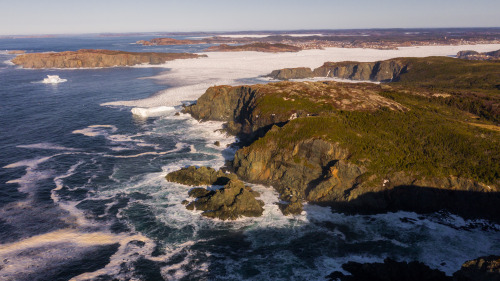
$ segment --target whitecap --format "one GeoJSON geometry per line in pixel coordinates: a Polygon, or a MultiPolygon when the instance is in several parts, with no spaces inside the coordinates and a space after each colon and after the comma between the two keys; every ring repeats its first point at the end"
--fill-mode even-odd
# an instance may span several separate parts
{"type": "Polygon", "coordinates": [[[46,77],[42,82],[42,83],[47,84],[57,84],[67,82],[67,79],[63,79],[58,76],[60,75],[47,75],[47,79],[46,77]]]}
{"type": "Polygon", "coordinates": [[[176,109],[174,107],[166,106],[158,106],[160,107],[146,108],[139,108],[141,107],[132,108],[131,112],[134,115],[145,118],[151,117],[155,117],[164,115],[170,113],[176,109]]]}

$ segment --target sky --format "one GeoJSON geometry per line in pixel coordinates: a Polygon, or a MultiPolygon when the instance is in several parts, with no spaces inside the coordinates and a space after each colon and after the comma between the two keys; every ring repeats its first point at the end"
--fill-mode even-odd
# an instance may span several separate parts
{"type": "Polygon", "coordinates": [[[0,0],[0,35],[65,34],[89,33],[162,32],[213,31],[295,30],[326,29],[393,28],[471,27],[500,27],[500,0],[422,0],[418,1],[390,0],[359,0],[355,1],[319,0],[254,0],[250,1],[234,0],[78,0],[0,0]]]}

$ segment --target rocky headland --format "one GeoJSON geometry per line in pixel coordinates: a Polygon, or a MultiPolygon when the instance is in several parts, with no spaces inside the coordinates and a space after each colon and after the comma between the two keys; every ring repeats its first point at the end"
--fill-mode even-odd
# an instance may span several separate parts
{"type": "Polygon", "coordinates": [[[11,60],[14,64],[19,65],[25,68],[89,68],[102,67],[131,66],[141,64],[149,64],[154,65],[177,59],[186,59],[203,57],[206,55],[200,55],[188,53],[165,53],[143,52],[130,52],[106,50],[101,50],[84,49],[76,51],[69,51],[54,53],[30,53],[20,55],[11,60]]]}
{"type": "Polygon", "coordinates": [[[233,52],[246,51],[269,52],[275,53],[280,52],[297,52],[303,49],[302,48],[294,46],[278,43],[273,44],[269,43],[254,43],[250,44],[238,45],[233,46],[225,44],[222,44],[217,46],[213,46],[206,49],[203,51],[212,52],[233,52]]]}
{"type": "Polygon", "coordinates": [[[257,217],[262,215],[264,202],[255,198],[261,196],[238,179],[236,175],[207,167],[198,167],[191,166],[177,171],[169,173],[165,178],[169,181],[191,186],[204,186],[223,185],[222,188],[215,190],[209,190],[205,188],[199,187],[192,189],[188,192],[189,197],[194,198],[193,202],[187,200],[183,202],[188,210],[199,210],[203,211],[202,215],[211,218],[218,218],[224,220],[234,220],[243,216],[250,217],[257,217]]]}
{"type": "Polygon", "coordinates": [[[342,62],[327,62],[323,65],[313,70],[309,68],[304,68],[304,67],[275,70],[266,76],[279,80],[300,79],[316,77],[334,77],[343,79],[385,82],[394,81],[398,79],[400,75],[408,70],[408,62],[401,59],[392,59],[392,60],[372,62],[352,62],[348,61],[342,62]]]}
{"type": "MultiPolygon", "coordinates": [[[[377,75],[382,81],[398,75],[398,82],[380,85],[363,83],[307,82],[284,82],[237,87],[219,86],[209,88],[196,104],[187,107],[183,110],[199,120],[214,120],[225,121],[227,131],[240,137],[245,146],[237,151],[231,167],[238,176],[245,181],[272,185],[295,213],[303,201],[330,206],[337,210],[352,212],[382,212],[400,210],[431,212],[445,209],[466,217],[479,217],[495,220],[500,220],[497,207],[500,202],[500,169],[499,130],[486,119],[465,112],[456,105],[443,102],[450,98],[462,97],[460,92],[453,92],[454,82],[439,84],[434,79],[441,79],[429,71],[430,63],[434,69],[454,68],[448,75],[458,75],[459,67],[446,59],[427,58],[390,60],[386,63],[379,63],[377,75]]],[[[469,83],[468,92],[489,89],[492,98],[499,95],[495,84],[489,85],[484,78],[479,84],[469,83]]],[[[475,66],[484,69],[479,75],[500,73],[497,65],[475,66]]],[[[491,115],[483,114],[493,120],[498,117],[493,108],[489,108],[491,115]]],[[[375,62],[367,71],[372,78],[375,62]]]]}
{"type": "Polygon", "coordinates": [[[480,53],[475,51],[468,50],[466,51],[461,51],[457,53],[457,58],[461,59],[474,60],[500,60],[500,50],[489,52],[480,53]]]}

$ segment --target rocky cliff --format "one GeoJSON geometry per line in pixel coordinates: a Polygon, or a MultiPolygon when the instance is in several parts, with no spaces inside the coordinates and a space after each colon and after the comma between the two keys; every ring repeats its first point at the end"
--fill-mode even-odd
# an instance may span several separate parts
{"type": "Polygon", "coordinates": [[[457,53],[457,58],[461,59],[474,60],[500,60],[500,50],[489,52],[480,53],[475,51],[468,50],[466,51],[461,51],[457,53]]]}
{"type": "Polygon", "coordinates": [[[70,51],[55,53],[32,53],[20,55],[14,58],[12,62],[25,68],[88,68],[101,67],[130,66],[140,64],[161,64],[171,60],[203,57],[205,55],[201,55],[186,53],[164,53],[142,52],[131,52],[104,50],[96,50],[84,49],[77,51],[70,51]]]}
{"type": "Polygon", "coordinates": [[[268,76],[272,78],[281,80],[296,79],[301,79],[313,77],[335,77],[345,79],[355,80],[376,81],[380,82],[397,81],[400,75],[408,70],[408,63],[404,61],[396,59],[391,60],[374,62],[327,62],[322,66],[312,70],[309,68],[290,68],[272,71],[268,76]]]}
{"type": "MultiPolygon", "coordinates": [[[[184,109],[197,119],[227,121],[226,129],[246,140],[248,145],[237,151],[232,166],[237,175],[246,181],[270,184],[278,190],[282,199],[292,204],[303,200],[331,206],[338,209],[360,212],[376,212],[392,210],[407,210],[430,212],[445,209],[470,217],[478,216],[498,220],[496,209],[500,201],[498,131],[483,131],[478,127],[468,125],[460,112],[439,106],[416,94],[401,93],[387,85],[351,84],[328,82],[281,82],[262,85],[233,87],[223,86],[209,88],[196,104],[184,109]]],[[[403,70],[404,66],[388,63],[387,68],[403,70]]],[[[373,64],[380,70],[386,67],[373,64]]]]}

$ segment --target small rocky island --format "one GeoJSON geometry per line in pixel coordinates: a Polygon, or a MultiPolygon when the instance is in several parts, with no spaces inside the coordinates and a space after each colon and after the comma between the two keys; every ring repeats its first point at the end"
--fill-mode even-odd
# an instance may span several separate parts
{"type": "Polygon", "coordinates": [[[245,186],[243,182],[239,180],[237,176],[233,174],[215,170],[208,167],[198,167],[191,166],[177,171],[169,173],[165,178],[169,181],[191,186],[218,185],[224,186],[217,190],[209,190],[205,188],[198,187],[190,190],[188,196],[195,199],[190,202],[186,200],[183,202],[188,210],[199,210],[203,211],[202,215],[211,218],[218,218],[224,220],[234,220],[243,216],[250,217],[257,217],[262,215],[264,202],[255,198],[261,196],[249,187],[245,186]]]}
{"type": "Polygon", "coordinates": [[[30,53],[20,55],[12,59],[12,63],[19,65],[25,68],[89,68],[102,67],[131,66],[141,64],[149,64],[154,65],[177,59],[187,59],[205,57],[205,55],[200,55],[188,53],[166,53],[144,52],[131,52],[104,50],[83,49],[76,51],[69,51],[54,53],[30,53]]]}

